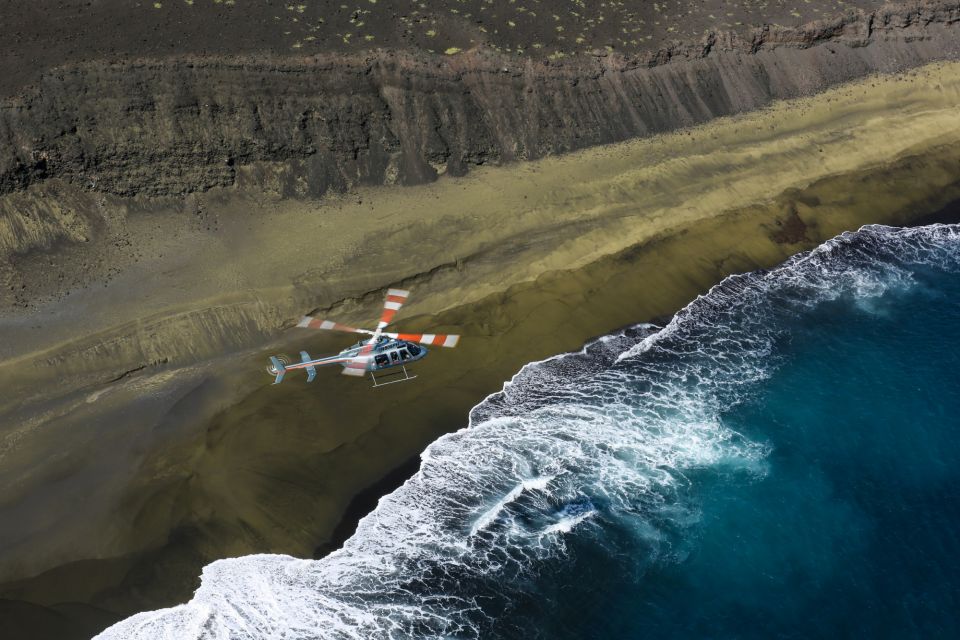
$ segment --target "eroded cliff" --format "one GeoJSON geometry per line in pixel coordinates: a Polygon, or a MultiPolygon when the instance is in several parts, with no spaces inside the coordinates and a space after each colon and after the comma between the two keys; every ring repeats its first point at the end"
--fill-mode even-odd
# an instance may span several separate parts
{"type": "MultiPolygon", "coordinates": [[[[954,0],[887,6],[793,28],[765,26],[747,35],[711,32],[695,44],[678,44],[629,57],[598,50],[595,55],[557,60],[509,57],[483,48],[450,57],[387,51],[349,55],[324,54],[296,59],[174,57],[123,63],[89,63],[61,67],[45,74],[38,83],[0,105],[0,193],[11,193],[54,177],[89,191],[122,196],[178,196],[215,187],[238,186],[311,197],[364,184],[415,184],[434,180],[439,173],[463,174],[471,165],[527,159],[661,132],[764,106],[774,100],[806,94],[876,71],[891,71],[960,55],[960,4],[954,0]]],[[[0,253],[10,255],[63,240],[82,240],[97,213],[16,206],[0,206],[0,253]]]]}

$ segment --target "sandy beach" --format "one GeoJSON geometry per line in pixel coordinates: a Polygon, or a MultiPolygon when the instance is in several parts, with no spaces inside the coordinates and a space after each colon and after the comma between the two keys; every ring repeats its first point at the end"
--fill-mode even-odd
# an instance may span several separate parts
{"type": "MultiPolygon", "coordinates": [[[[243,187],[216,189],[175,200],[98,196],[54,180],[0,197],[0,209],[96,205],[109,208],[129,233],[136,252],[117,246],[112,272],[95,285],[65,289],[53,277],[29,307],[0,313],[2,344],[0,419],[0,521],[17,524],[0,530],[0,611],[52,637],[82,637],[131,612],[173,604],[189,598],[202,566],[213,559],[256,552],[282,552],[306,558],[327,552],[351,529],[343,514],[361,515],[380,492],[401,481],[424,446],[440,435],[465,426],[468,410],[527,362],[580,347],[587,339],[636,322],[663,320],[728,274],[767,267],[842,232],[870,223],[908,225],[960,200],[960,63],[939,63],[894,76],[877,76],[754,112],[671,133],[514,165],[479,167],[467,175],[411,187],[367,187],[319,200],[290,199],[243,187]],[[436,350],[416,369],[417,381],[378,389],[323,369],[311,386],[295,375],[276,388],[263,370],[268,355],[306,350],[315,355],[337,352],[350,339],[292,328],[306,311],[364,327],[372,323],[387,286],[403,286],[413,293],[396,326],[463,334],[457,350],[436,350]]],[[[77,245],[66,245],[56,259],[55,272],[89,259],[77,245]]],[[[24,255],[16,268],[40,271],[51,257],[41,252],[24,255]]],[[[0,242],[15,237],[0,226],[0,242]]]]}

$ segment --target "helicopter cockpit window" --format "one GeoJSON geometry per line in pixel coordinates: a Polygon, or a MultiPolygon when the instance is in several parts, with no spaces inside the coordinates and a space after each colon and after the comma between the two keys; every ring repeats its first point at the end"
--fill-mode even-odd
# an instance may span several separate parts
{"type": "Polygon", "coordinates": [[[410,356],[406,349],[401,349],[399,352],[401,359],[405,361],[406,360],[410,359],[410,356]]]}
{"type": "Polygon", "coordinates": [[[380,354],[375,356],[375,363],[379,366],[385,366],[389,364],[389,358],[384,354],[380,354]]]}
{"type": "Polygon", "coordinates": [[[406,346],[411,356],[415,357],[419,355],[421,351],[420,346],[411,343],[406,346]]]}
{"type": "Polygon", "coordinates": [[[399,357],[398,352],[394,351],[390,353],[391,360],[394,362],[399,362],[399,357]]]}

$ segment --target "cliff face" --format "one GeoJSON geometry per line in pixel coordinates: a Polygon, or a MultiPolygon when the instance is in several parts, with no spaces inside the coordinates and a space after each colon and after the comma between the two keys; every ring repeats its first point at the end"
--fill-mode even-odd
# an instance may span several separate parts
{"type": "Polygon", "coordinates": [[[480,51],[442,58],[384,52],[361,57],[325,55],[297,60],[164,59],[123,64],[88,64],[49,71],[37,85],[0,105],[0,193],[7,193],[54,176],[85,188],[120,195],[172,196],[221,186],[262,186],[293,195],[315,196],[359,184],[423,183],[443,172],[462,173],[472,164],[526,159],[660,132],[759,107],[773,100],[809,93],[858,76],[960,55],[960,3],[953,1],[894,6],[797,28],[765,27],[747,38],[711,32],[699,44],[681,45],[632,58],[599,52],[588,59],[523,61],[480,51]]]}

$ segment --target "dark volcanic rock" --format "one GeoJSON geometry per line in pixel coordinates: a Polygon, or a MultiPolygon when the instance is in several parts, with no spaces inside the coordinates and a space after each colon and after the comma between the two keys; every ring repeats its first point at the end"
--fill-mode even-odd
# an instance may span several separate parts
{"type": "Polygon", "coordinates": [[[483,48],[449,57],[393,52],[349,56],[329,54],[301,58],[168,58],[125,63],[88,63],[49,70],[36,85],[0,105],[0,192],[10,192],[54,176],[89,189],[122,195],[173,195],[231,185],[267,186],[291,195],[315,196],[359,184],[423,183],[443,172],[462,174],[469,165],[527,159],[664,131],[755,108],[774,100],[806,94],[871,72],[896,70],[960,55],[960,3],[955,0],[891,6],[869,13],[858,12],[796,28],[766,26],[746,35],[710,32],[699,42],[626,57],[606,51],[559,60],[507,57],[483,48]]]}

